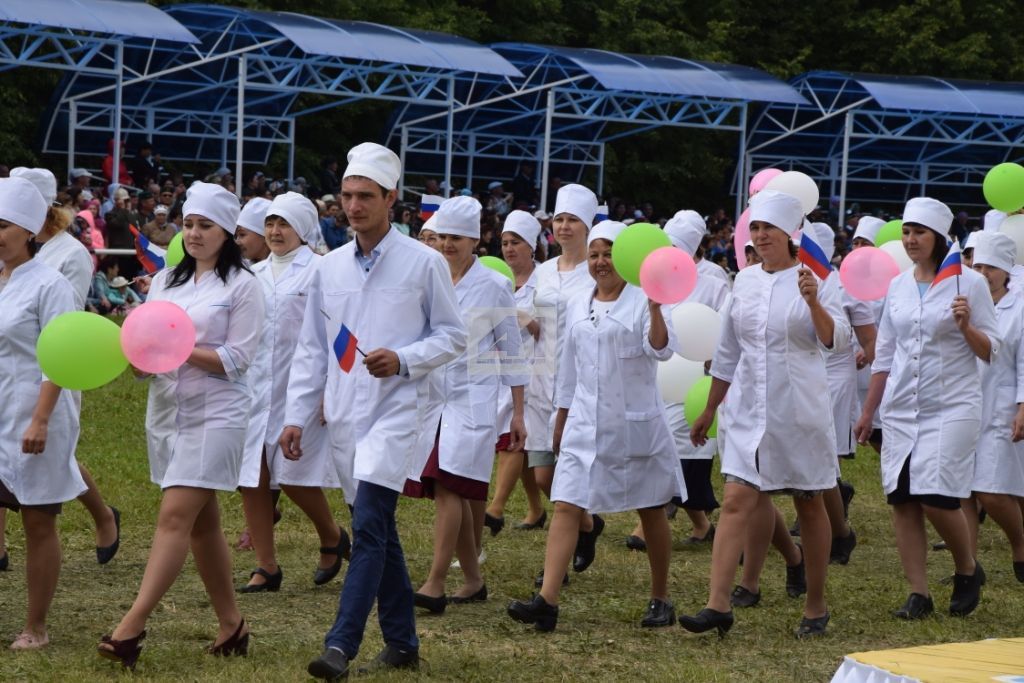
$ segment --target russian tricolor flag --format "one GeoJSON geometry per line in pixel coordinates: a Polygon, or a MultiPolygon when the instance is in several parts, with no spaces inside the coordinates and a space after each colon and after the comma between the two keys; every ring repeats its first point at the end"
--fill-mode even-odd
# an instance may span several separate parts
{"type": "Polygon", "coordinates": [[[338,361],[341,370],[348,374],[352,370],[355,360],[357,348],[357,339],[345,325],[342,325],[333,343],[333,349],[338,361]]]}
{"type": "Polygon", "coordinates": [[[597,206],[597,209],[594,220],[595,225],[599,222],[603,221],[608,220],[609,216],[609,208],[607,205],[597,206]]]}
{"type": "Polygon", "coordinates": [[[429,219],[438,209],[440,205],[444,200],[443,197],[431,195],[422,195],[421,199],[420,214],[420,218],[425,221],[429,219]]]}
{"type": "Polygon", "coordinates": [[[817,243],[811,235],[811,229],[806,229],[801,232],[800,241],[798,251],[798,259],[821,279],[826,279],[833,269],[833,268],[821,246],[817,243]]]}
{"type": "Polygon", "coordinates": [[[129,224],[129,228],[135,239],[135,247],[137,259],[147,274],[152,274],[164,268],[165,264],[166,250],[151,243],[148,238],[144,235],[133,225],[129,224]]]}
{"type": "Polygon", "coordinates": [[[961,251],[959,241],[954,239],[946,256],[942,262],[932,282],[931,287],[935,286],[942,281],[954,276],[960,276],[962,273],[961,251]]]}

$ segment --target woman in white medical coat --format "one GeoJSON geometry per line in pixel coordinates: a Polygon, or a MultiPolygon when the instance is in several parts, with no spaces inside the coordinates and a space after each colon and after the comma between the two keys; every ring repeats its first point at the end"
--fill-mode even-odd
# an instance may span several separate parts
{"type": "Polygon", "coordinates": [[[481,264],[473,253],[480,237],[480,204],[475,198],[459,196],[443,201],[434,217],[443,255],[447,261],[461,314],[469,333],[467,351],[435,372],[431,379],[439,383],[444,397],[436,439],[418,481],[410,480],[405,489],[405,495],[435,499],[434,552],[429,576],[414,595],[415,605],[435,613],[443,612],[448,602],[461,603],[487,600],[487,589],[479,569],[478,554],[497,435],[497,409],[500,392],[511,392],[513,409],[510,426],[510,451],[520,450],[525,440],[524,411],[525,376],[509,373],[509,360],[519,361],[520,335],[510,280],[481,264]],[[457,554],[464,577],[464,584],[448,599],[445,593],[445,582],[453,554],[457,554]]]}
{"type": "Polygon", "coordinates": [[[820,402],[828,387],[824,353],[844,350],[849,344],[850,330],[835,289],[822,286],[810,270],[800,267],[790,235],[803,223],[802,206],[794,196],[763,190],[750,201],[752,238],[763,263],[739,272],[723,317],[721,337],[711,366],[712,384],[707,407],[691,428],[693,443],[703,444],[717,409],[729,393],[721,416],[723,432],[722,471],[726,478],[724,501],[713,548],[709,603],[695,616],[680,616],[681,626],[696,633],[716,629],[722,636],[734,623],[728,592],[743,548],[746,527],[754,520],[773,516],[771,494],[792,496],[801,523],[807,580],[807,596],[797,637],[824,634],[829,618],[824,594],[831,535],[821,493],[835,486],[836,447],[831,410],[820,402]]]}
{"type": "MultiPolygon", "coordinates": [[[[853,338],[857,377],[858,404],[862,406],[866,398],[871,374],[871,364],[874,358],[874,348],[868,349],[861,348],[853,338]]],[[[863,216],[858,221],[856,230],[852,239],[852,249],[867,247],[874,247],[879,232],[886,223],[880,219],[870,216],[863,216]]],[[[877,453],[881,453],[881,443],[882,435],[880,418],[876,410],[872,424],[873,429],[868,443],[877,453]]],[[[873,314],[876,335],[881,316],[884,300],[867,302],[873,314]]],[[[858,413],[854,420],[859,416],[859,408],[858,413]]]]}
{"type": "MultiPolygon", "coordinates": [[[[990,364],[978,362],[982,380],[982,412],[980,436],[976,447],[972,496],[1005,533],[1010,545],[1014,575],[1019,582],[1024,582],[1024,524],[1019,501],[1024,497],[1024,401],[1024,299],[1008,293],[1007,287],[1015,261],[1017,250],[1014,241],[1004,234],[993,232],[975,232],[973,269],[985,277],[995,305],[999,336],[1002,342],[999,352],[990,364]]],[[[977,556],[978,524],[977,506],[972,501],[966,501],[963,508],[967,516],[973,551],[977,556]]]]}
{"type": "MultiPolygon", "coordinates": [[[[267,417],[261,424],[250,423],[250,429],[260,429],[256,472],[242,472],[242,493],[257,562],[247,585],[238,589],[241,593],[278,591],[284,575],[276,560],[273,535],[274,512],[271,485],[280,487],[313,523],[319,536],[322,556],[314,574],[314,584],[321,585],[333,579],[340,571],[342,558],[349,553],[350,541],[347,533],[337,526],[322,487],[339,488],[336,469],[328,448],[326,429],[319,415],[314,415],[303,429],[303,458],[295,461],[284,458],[277,442],[283,428],[288,378],[304,315],[309,285],[320,263],[320,257],[313,252],[307,240],[316,240],[318,228],[316,207],[305,197],[292,191],[276,197],[265,210],[264,236],[271,257],[256,264],[252,270],[262,286],[265,297],[266,319],[258,357],[264,355],[268,373],[259,399],[266,402],[267,417]],[[257,478],[256,487],[250,484],[253,473],[257,478]]],[[[347,500],[354,500],[354,486],[348,486],[347,500]]],[[[252,446],[247,444],[247,459],[252,446]]]]}
{"type": "Polygon", "coordinates": [[[671,546],[670,528],[663,508],[678,491],[676,477],[678,458],[656,382],[657,363],[671,358],[673,341],[659,305],[649,300],[639,288],[627,285],[611,265],[612,244],[625,225],[605,220],[594,227],[589,236],[588,267],[597,287],[590,294],[572,299],[566,311],[566,330],[556,396],[557,413],[553,446],[560,453],[551,495],[555,507],[546,548],[543,587],[530,602],[512,601],[506,611],[516,621],[534,624],[538,631],[552,631],[557,624],[561,574],[576,546],[580,519],[586,511],[605,512],[638,511],[645,531],[651,574],[651,597],[641,625],[645,627],[669,626],[675,622],[674,608],[668,598],[668,575],[671,546]]]}
{"type": "Polygon", "coordinates": [[[79,429],[79,417],[70,394],[43,377],[36,356],[36,343],[43,328],[56,316],[77,310],[71,285],[55,270],[34,258],[34,236],[43,227],[48,205],[30,181],[15,177],[0,180],[0,359],[0,391],[5,398],[0,409],[0,507],[20,511],[25,532],[28,611],[25,627],[10,647],[14,650],[40,649],[49,643],[45,620],[56,588],[61,564],[61,552],[56,523],[63,502],[72,500],[86,490],[74,455],[79,429]]]}
{"type": "Polygon", "coordinates": [[[196,345],[186,363],[175,371],[151,379],[146,423],[151,478],[163,491],[155,534],[140,589],[132,606],[109,636],[105,636],[97,649],[100,655],[132,668],[139,654],[147,620],[180,573],[190,548],[219,623],[218,633],[208,652],[218,655],[246,655],[249,631],[237,608],[232,581],[230,552],[222,531],[216,491],[233,491],[238,484],[251,398],[244,376],[256,352],[264,319],[264,296],[258,280],[243,266],[240,250],[232,238],[240,209],[236,197],[219,185],[197,182],[189,188],[183,208],[185,257],[179,265],[156,273],[150,289],[148,301],[170,301],[184,308],[196,327],[196,345]]]}
{"type": "Polygon", "coordinates": [[[976,361],[990,363],[997,354],[1000,344],[994,307],[985,278],[969,269],[958,276],[939,277],[939,268],[947,254],[946,243],[953,216],[947,206],[925,196],[908,201],[903,216],[903,244],[915,267],[900,274],[890,283],[879,329],[870,387],[855,432],[861,444],[870,436],[872,414],[879,404],[884,433],[881,458],[882,484],[892,509],[896,543],[911,592],[905,604],[893,614],[900,619],[916,619],[929,615],[934,609],[927,582],[925,518],[929,520],[948,545],[955,563],[954,587],[949,609],[953,616],[967,615],[977,607],[984,575],[972,552],[967,522],[959,502],[970,495],[974,472],[974,450],[979,434],[983,395],[976,361]]]}

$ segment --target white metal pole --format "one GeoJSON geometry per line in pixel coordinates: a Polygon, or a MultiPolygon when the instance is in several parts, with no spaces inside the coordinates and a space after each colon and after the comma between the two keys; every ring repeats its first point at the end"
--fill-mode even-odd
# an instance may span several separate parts
{"type": "Polygon", "coordinates": [[[748,105],[744,104],[740,114],[740,139],[738,159],[739,167],[736,174],[737,180],[735,206],[735,211],[734,215],[737,221],[744,208],[743,197],[745,188],[747,183],[746,178],[747,173],[744,162],[747,156],[747,127],[748,105]]]}
{"type": "Polygon", "coordinates": [[[75,165],[75,131],[77,124],[77,101],[69,102],[68,136],[67,140],[68,148],[67,158],[68,172],[68,177],[70,181],[70,171],[75,165]]]}
{"type": "Polygon", "coordinates": [[[289,134],[288,167],[288,177],[289,185],[294,182],[295,146],[296,122],[295,118],[290,119],[289,134]]]}
{"type": "Polygon", "coordinates": [[[469,150],[467,158],[467,171],[466,186],[472,188],[474,173],[474,158],[476,150],[476,133],[469,133],[469,150]]]}
{"type": "Polygon", "coordinates": [[[404,198],[405,184],[406,150],[408,143],[408,128],[405,126],[401,126],[400,133],[400,151],[399,151],[401,171],[399,179],[398,192],[398,197],[400,201],[404,198]]]}
{"type": "Polygon", "coordinates": [[[113,123],[114,135],[112,174],[111,183],[116,184],[120,182],[119,173],[121,154],[121,125],[123,86],[123,43],[118,42],[116,46],[116,79],[115,100],[115,119],[113,123]]]}
{"type": "Polygon", "coordinates": [[[843,146],[840,183],[840,196],[838,224],[838,229],[845,229],[845,215],[847,184],[847,177],[849,165],[849,151],[853,118],[853,111],[848,111],[845,115],[843,146]]]}
{"type": "Polygon", "coordinates": [[[244,156],[244,124],[245,102],[245,86],[247,71],[246,57],[244,55],[239,58],[239,72],[237,102],[236,147],[235,163],[236,167],[236,193],[240,199],[244,183],[243,168],[244,156]]]}
{"type": "Polygon", "coordinates": [[[605,157],[606,147],[605,143],[601,143],[599,150],[597,187],[596,191],[598,196],[603,198],[604,190],[603,186],[605,177],[605,157]]]}
{"type": "MultiPolygon", "coordinates": [[[[228,146],[230,138],[230,119],[229,115],[223,115],[222,120],[221,158],[221,167],[227,167],[228,163],[228,146]]],[[[236,188],[241,181],[241,178],[236,178],[236,188]]]]}
{"type": "Polygon", "coordinates": [[[452,180],[451,176],[453,151],[454,119],[454,77],[450,77],[448,81],[448,100],[449,104],[447,113],[445,165],[445,184],[444,197],[450,197],[452,192],[452,180]]]}
{"type": "Polygon", "coordinates": [[[540,209],[546,211],[548,190],[549,188],[549,158],[550,154],[554,104],[554,92],[549,90],[547,96],[547,102],[545,118],[545,131],[543,145],[542,163],[540,209]]]}

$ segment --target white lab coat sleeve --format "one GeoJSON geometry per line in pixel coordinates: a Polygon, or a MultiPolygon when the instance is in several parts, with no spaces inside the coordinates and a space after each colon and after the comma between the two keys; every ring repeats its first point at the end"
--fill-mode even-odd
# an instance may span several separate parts
{"type": "Polygon", "coordinates": [[[502,364],[501,373],[501,380],[504,385],[512,387],[519,386],[524,386],[529,383],[529,377],[521,371],[524,367],[526,361],[521,358],[522,344],[522,337],[518,322],[518,311],[512,292],[503,288],[496,309],[499,315],[505,313],[504,317],[496,320],[495,335],[497,340],[496,344],[502,364]]]}
{"type": "Polygon", "coordinates": [[[558,409],[562,408],[567,409],[571,408],[577,382],[576,353],[571,321],[567,321],[568,326],[564,333],[563,348],[558,363],[559,370],[557,374],[554,401],[554,407],[558,409]]]}
{"type": "Polygon", "coordinates": [[[833,342],[830,347],[823,344],[820,339],[816,337],[819,348],[826,353],[837,353],[849,350],[852,330],[849,320],[843,308],[842,299],[838,288],[830,279],[823,282],[819,280],[818,297],[820,303],[834,320],[833,342]]]}
{"type": "Polygon", "coordinates": [[[741,349],[732,320],[731,309],[737,299],[730,296],[720,312],[722,321],[719,341],[714,354],[710,371],[711,376],[732,384],[740,359],[741,349]]]}
{"type": "Polygon", "coordinates": [[[405,360],[409,378],[414,380],[424,376],[434,369],[445,364],[461,355],[465,350],[467,342],[467,333],[451,281],[450,272],[442,258],[430,259],[427,266],[426,299],[429,309],[425,311],[428,321],[428,332],[426,337],[394,351],[405,360]]]}
{"type": "Polygon", "coordinates": [[[1002,344],[994,305],[985,278],[970,278],[971,283],[967,295],[970,312],[970,323],[989,338],[991,344],[990,361],[994,361],[1002,344]]]}
{"type": "Polygon", "coordinates": [[[232,289],[231,311],[225,343],[215,350],[223,365],[226,377],[232,381],[240,381],[244,376],[257,352],[265,320],[265,300],[262,286],[256,277],[247,272],[236,274],[240,281],[232,289]]]}
{"type": "Polygon", "coordinates": [[[678,350],[678,346],[670,320],[670,316],[666,316],[664,307],[659,307],[665,320],[666,325],[668,332],[668,343],[661,349],[654,349],[650,342],[651,317],[650,306],[645,304],[642,311],[643,329],[643,337],[642,344],[645,355],[660,361],[667,361],[678,350]]]}
{"type": "Polygon", "coordinates": [[[895,330],[890,315],[887,300],[883,300],[881,319],[879,323],[876,337],[875,356],[871,369],[871,374],[890,373],[896,348],[896,339],[895,330]]]}
{"type": "Polygon", "coordinates": [[[669,342],[667,347],[674,354],[682,355],[678,336],[675,334],[672,319],[672,307],[668,305],[662,305],[660,308],[669,333],[669,342]]]}
{"type": "MultiPolygon", "coordinates": [[[[1022,333],[1017,343],[1016,356],[1016,403],[1024,403],[1024,333],[1022,333]]],[[[1024,330],[1024,319],[1018,323],[1019,329],[1024,330]]]]}
{"type": "Polygon", "coordinates": [[[296,348],[292,360],[287,388],[284,426],[304,427],[318,409],[325,389],[328,372],[329,349],[322,311],[322,271],[318,269],[310,281],[303,320],[296,348]]]}

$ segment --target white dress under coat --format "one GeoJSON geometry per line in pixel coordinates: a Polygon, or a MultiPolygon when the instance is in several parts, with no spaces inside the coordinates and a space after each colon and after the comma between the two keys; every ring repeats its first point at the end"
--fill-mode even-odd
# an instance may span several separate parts
{"type": "Polygon", "coordinates": [[[731,289],[733,282],[728,273],[720,265],[703,258],[696,263],[699,282],[702,277],[709,278],[714,278],[720,280],[726,285],[727,289],[731,289]]]}
{"type": "Polygon", "coordinates": [[[828,381],[824,355],[845,350],[849,347],[851,332],[836,289],[818,284],[818,300],[834,321],[833,345],[829,349],[818,340],[808,306],[799,293],[797,265],[769,274],[759,265],[744,269],[737,275],[730,300],[723,312],[721,336],[709,374],[732,384],[720,409],[722,473],[743,479],[766,492],[788,489],[817,491],[835,487],[836,443],[830,405],[822,399],[828,395],[828,381]]]}
{"type": "Polygon", "coordinates": [[[93,259],[86,247],[67,231],[61,231],[40,246],[34,260],[38,260],[61,273],[71,284],[74,292],[76,309],[83,310],[91,286],[94,269],[93,259]]]}
{"type": "MultiPolygon", "coordinates": [[[[520,336],[520,345],[519,356],[524,362],[522,369],[528,373],[532,372],[533,359],[535,351],[534,339],[525,326],[533,317],[533,304],[537,279],[536,266],[527,281],[513,293],[514,302],[519,312],[518,321],[520,336]]],[[[509,432],[513,413],[513,405],[511,391],[499,391],[496,422],[499,436],[509,432]]],[[[531,417],[528,413],[531,409],[528,401],[524,411],[524,422],[529,420],[533,423],[539,421],[540,416],[535,414],[531,417]]]]}
{"type": "MultiPolygon", "coordinates": [[[[872,373],[889,373],[880,407],[883,435],[881,458],[882,485],[886,494],[895,491],[904,462],[912,454],[909,482],[911,495],[939,495],[958,498],[969,497],[974,473],[974,449],[978,438],[981,419],[982,391],[975,355],[954,322],[951,306],[957,291],[956,277],[950,277],[931,287],[921,296],[912,268],[900,274],[890,283],[878,332],[872,373]]],[[[994,308],[985,278],[971,270],[963,270],[959,286],[971,309],[971,324],[990,338],[992,358],[999,356],[1000,344],[994,308]]]]}
{"type": "Polygon", "coordinates": [[[55,317],[78,309],[70,283],[56,270],[36,259],[32,259],[12,270],[8,283],[0,291],[0,396],[4,397],[0,407],[0,480],[22,505],[45,505],[70,501],[87,490],[74,455],[80,427],[78,413],[69,390],[61,390],[49,421],[44,452],[37,454],[22,453],[22,438],[31,421],[44,377],[37,361],[36,346],[41,330],[55,317]]]}
{"type": "Polygon", "coordinates": [[[826,359],[826,363],[836,439],[837,453],[841,455],[856,453],[857,444],[853,436],[853,425],[859,417],[861,405],[858,393],[858,371],[856,365],[856,346],[853,342],[856,338],[853,328],[875,324],[875,315],[870,303],[855,299],[842,287],[838,272],[833,271],[826,280],[825,285],[838,289],[844,314],[851,328],[851,343],[848,349],[829,354],[826,359]]]}
{"type": "Polygon", "coordinates": [[[195,276],[177,287],[167,287],[173,269],[164,269],[153,277],[147,301],[171,301],[186,311],[196,327],[196,348],[215,350],[223,365],[225,374],[210,373],[187,362],[173,372],[153,376],[151,381],[146,415],[147,443],[152,481],[165,489],[174,486],[233,491],[238,486],[252,399],[245,375],[257,352],[265,314],[264,298],[260,284],[251,272],[240,269],[232,270],[225,283],[214,270],[204,273],[197,282],[195,276]]]}
{"type": "Polygon", "coordinates": [[[595,324],[590,314],[593,293],[572,298],[565,314],[565,341],[559,369],[556,407],[568,409],[552,486],[551,501],[568,503],[593,512],[617,512],[661,506],[680,493],[677,481],[678,457],[656,380],[658,362],[670,359],[675,345],[674,334],[668,325],[669,343],[658,351],[649,344],[651,321],[647,298],[641,289],[627,284],[610,311],[595,324]]]}

